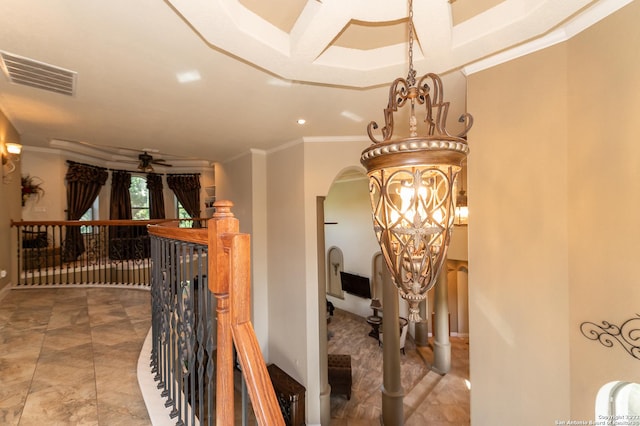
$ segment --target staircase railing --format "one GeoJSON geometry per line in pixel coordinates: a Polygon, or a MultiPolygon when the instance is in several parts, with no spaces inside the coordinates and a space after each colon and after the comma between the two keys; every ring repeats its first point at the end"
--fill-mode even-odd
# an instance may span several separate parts
{"type": "Polygon", "coordinates": [[[158,225],[150,226],[152,261],[152,370],[173,417],[179,417],[178,424],[234,425],[234,369],[237,361],[245,380],[256,420],[262,425],[284,425],[284,420],[250,318],[250,235],[239,233],[238,221],[230,211],[231,202],[217,201],[216,212],[208,224],[208,229],[181,229],[158,225]],[[237,354],[234,360],[234,345],[237,354]]]}

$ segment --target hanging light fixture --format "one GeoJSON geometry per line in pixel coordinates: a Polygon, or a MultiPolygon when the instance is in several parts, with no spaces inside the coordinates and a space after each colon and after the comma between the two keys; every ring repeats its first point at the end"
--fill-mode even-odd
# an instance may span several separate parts
{"type": "Polygon", "coordinates": [[[458,193],[456,200],[455,221],[455,225],[463,226],[468,224],[468,215],[469,215],[468,211],[466,191],[462,188],[458,193]]]}
{"type": "Polygon", "coordinates": [[[464,188],[465,174],[465,169],[463,166],[462,176],[458,178],[461,182],[460,189],[457,195],[456,199],[455,216],[455,220],[454,224],[460,226],[466,226],[468,223],[468,218],[469,214],[467,202],[467,197],[466,192],[464,188]]]}
{"type": "Polygon", "coordinates": [[[407,78],[397,78],[390,87],[388,105],[384,110],[385,126],[381,129],[382,139],[375,138],[373,131],[378,129],[377,122],[371,121],[367,129],[369,137],[374,143],[362,152],[361,162],[368,172],[374,228],[383,256],[401,296],[409,303],[409,321],[420,321],[418,304],[425,299],[427,291],[435,284],[445,259],[455,214],[455,180],[469,151],[465,136],[473,124],[472,115],[464,114],[459,121],[465,123],[465,128],[460,134],[453,136],[446,131],[446,122],[449,104],[443,100],[443,89],[441,80],[437,74],[429,73],[423,76],[416,82],[416,72],[413,68],[413,46],[414,36],[412,0],[409,0],[409,44],[408,48],[409,70],[407,78]],[[408,123],[408,136],[393,139],[394,114],[406,105],[410,107],[408,123]],[[423,123],[419,126],[416,108],[423,104],[425,108],[423,123]]]}

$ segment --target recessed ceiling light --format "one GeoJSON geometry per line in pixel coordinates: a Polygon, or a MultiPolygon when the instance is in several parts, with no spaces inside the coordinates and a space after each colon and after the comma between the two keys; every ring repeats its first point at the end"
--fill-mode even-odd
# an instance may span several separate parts
{"type": "Polygon", "coordinates": [[[341,112],[341,115],[353,121],[358,122],[362,122],[363,120],[363,118],[356,114],[346,110],[341,112]]]}
{"type": "Polygon", "coordinates": [[[306,122],[306,120],[302,118],[301,118],[297,120],[297,124],[302,125],[304,125],[306,122]]]}
{"type": "Polygon", "coordinates": [[[187,83],[195,81],[201,80],[201,76],[198,70],[190,70],[188,71],[178,72],[176,75],[178,82],[183,83],[187,83]]]}

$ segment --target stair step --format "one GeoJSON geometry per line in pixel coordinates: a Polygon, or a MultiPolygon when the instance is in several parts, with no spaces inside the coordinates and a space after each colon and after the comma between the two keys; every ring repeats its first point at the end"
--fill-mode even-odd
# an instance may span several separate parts
{"type": "Polygon", "coordinates": [[[430,370],[416,385],[409,393],[404,396],[405,416],[405,420],[409,418],[434,389],[442,379],[442,376],[430,370]]]}

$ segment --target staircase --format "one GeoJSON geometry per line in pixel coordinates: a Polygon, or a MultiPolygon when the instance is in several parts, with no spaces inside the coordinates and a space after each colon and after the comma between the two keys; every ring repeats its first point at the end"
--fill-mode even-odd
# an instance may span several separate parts
{"type": "MultiPolygon", "coordinates": [[[[452,367],[450,372],[445,375],[441,375],[433,371],[429,371],[412,389],[407,391],[404,398],[405,426],[422,426],[426,424],[451,425],[461,426],[470,424],[470,391],[466,384],[469,376],[468,338],[451,337],[452,351],[452,367]]],[[[416,349],[427,365],[432,365],[433,353],[430,347],[417,347],[416,349]]]]}

